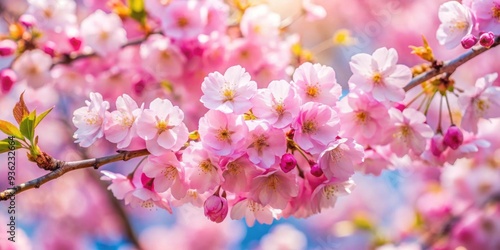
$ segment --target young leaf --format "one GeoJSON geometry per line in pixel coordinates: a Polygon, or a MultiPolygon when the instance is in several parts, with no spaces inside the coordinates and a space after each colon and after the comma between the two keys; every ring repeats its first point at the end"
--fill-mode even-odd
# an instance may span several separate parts
{"type": "Polygon", "coordinates": [[[23,92],[20,97],[19,100],[14,107],[13,112],[14,117],[18,124],[20,124],[23,119],[27,116],[29,115],[29,111],[25,103],[23,98],[24,92],[23,92]]]}
{"type": "Polygon", "coordinates": [[[21,134],[25,136],[26,138],[32,142],[33,140],[35,129],[35,125],[34,127],[36,116],[36,111],[33,111],[26,117],[21,121],[20,126],[20,130],[21,134]]]}
{"type": "Polygon", "coordinates": [[[21,148],[23,146],[16,140],[12,140],[8,138],[5,139],[0,141],[0,153],[4,153],[9,151],[21,148]],[[14,144],[11,143],[14,142],[14,144]]]}
{"type": "Polygon", "coordinates": [[[4,133],[8,135],[10,135],[20,139],[22,139],[24,138],[22,134],[18,128],[16,126],[9,122],[4,120],[0,120],[0,130],[4,133]]]}
{"type": "Polygon", "coordinates": [[[53,107],[49,109],[37,116],[36,115],[34,127],[36,128],[40,122],[44,119],[47,114],[50,113],[53,108],[53,107]]]}
{"type": "Polygon", "coordinates": [[[138,21],[141,25],[145,25],[146,19],[146,13],[144,5],[144,0],[128,0],[128,4],[131,11],[130,16],[132,18],[138,21]]]}

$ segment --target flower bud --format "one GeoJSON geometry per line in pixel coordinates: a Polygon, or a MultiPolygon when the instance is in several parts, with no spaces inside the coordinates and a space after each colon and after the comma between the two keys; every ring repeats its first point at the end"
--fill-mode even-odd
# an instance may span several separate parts
{"type": "Polygon", "coordinates": [[[478,40],[478,38],[472,34],[467,34],[469,35],[464,36],[461,41],[461,44],[464,49],[469,49],[473,47],[473,46],[477,44],[478,40]]]}
{"type": "Polygon", "coordinates": [[[319,165],[320,164],[315,163],[311,165],[311,169],[310,172],[313,176],[320,177],[323,175],[323,172],[319,165]]]}
{"type": "Polygon", "coordinates": [[[55,49],[56,45],[54,42],[50,41],[49,41],[44,44],[43,49],[44,52],[52,57],[54,57],[55,53],[55,49]]]}
{"type": "Polygon", "coordinates": [[[154,191],[154,178],[149,178],[146,174],[142,173],[141,178],[141,182],[144,188],[146,188],[152,191],[154,191]]]}
{"type": "Polygon", "coordinates": [[[70,37],[68,41],[69,41],[70,44],[74,51],[78,51],[81,48],[82,42],[81,38],[77,36],[73,36],[71,37],[70,37]]]}
{"type": "Polygon", "coordinates": [[[17,43],[9,39],[5,39],[5,40],[0,41],[0,56],[9,56],[13,54],[17,48],[17,43]]]}
{"type": "Polygon", "coordinates": [[[495,40],[495,35],[491,32],[487,32],[482,34],[481,34],[479,39],[479,43],[484,47],[488,48],[492,46],[494,44],[495,40]]]}
{"type": "Polygon", "coordinates": [[[280,166],[283,171],[283,172],[287,173],[294,169],[297,163],[297,162],[293,154],[289,153],[285,153],[281,158],[280,166]]]}
{"type": "Polygon", "coordinates": [[[455,150],[456,149],[463,143],[463,134],[459,128],[454,125],[453,125],[449,127],[443,139],[443,144],[455,150]]]}
{"type": "Polygon", "coordinates": [[[32,15],[28,14],[22,14],[24,15],[20,16],[19,21],[21,24],[27,28],[29,28],[33,27],[36,23],[36,19],[32,15]]]}
{"type": "Polygon", "coordinates": [[[219,223],[223,221],[227,215],[228,211],[228,204],[226,199],[225,198],[214,195],[213,195],[207,199],[204,204],[204,214],[212,221],[219,223]]]}
{"type": "Polygon", "coordinates": [[[17,76],[13,70],[9,69],[5,69],[0,72],[0,76],[1,90],[3,93],[6,93],[10,91],[13,85],[17,80],[17,76]]]}
{"type": "Polygon", "coordinates": [[[439,157],[444,151],[447,147],[448,146],[443,143],[443,135],[439,134],[436,134],[436,135],[432,137],[430,147],[431,152],[434,156],[439,157]]]}

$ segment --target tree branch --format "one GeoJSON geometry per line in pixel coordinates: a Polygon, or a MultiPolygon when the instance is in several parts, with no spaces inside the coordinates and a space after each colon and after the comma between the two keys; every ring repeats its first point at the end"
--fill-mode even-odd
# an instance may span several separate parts
{"type": "Polygon", "coordinates": [[[444,73],[452,74],[459,66],[488,50],[500,44],[500,37],[497,37],[493,45],[489,48],[481,47],[477,48],[473,48],[465,53],[454,59],[446,62],[440,67],[436,67],[431,70],[421,74],[413,78],[404,88],[405,91],[408,91],[414,87],[434,77],[444,73]]]}
{"type": "MultiPolygon", "coordinates": [[[[13,196],[24,191],[34,188],[38,188],[45,183],[55,179],[63,175],[68,172],[75,170],[80,169],[91,167],[97,169],[101,166],[105,165],[109,163],[120,161],[127,161],[134,158],[151,154],[145,149],[130,151],[120,151],[116,154],[99,158],[95,158],[69,162],[63,162],[61,166],[55,170],[45,175],[38,178],[18,185],[7,189],[0,193],[0,200],[8,200],[13,196]]],[[[56,162],[62,162],[60,161],[53,161],[56,162]]]]}

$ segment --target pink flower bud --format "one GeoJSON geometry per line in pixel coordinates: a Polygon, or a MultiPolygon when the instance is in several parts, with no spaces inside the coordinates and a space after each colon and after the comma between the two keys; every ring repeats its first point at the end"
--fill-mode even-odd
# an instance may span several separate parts
{"type": "Polygon", "coordinates": [[[467,34],[469,35],[464,36],[461,41],[461,44],[464,49],[469,49],[473,47],[473,46],[477,44],[478,40],[478,38],[472,34],[467,34]]]}
{"type": "Polygon", "coordinates": [[[431,140],[430,149],[433,155],[437,157],[439,157],[442,153],[447,147],[448,146],[443,143],[443,135],[439,134],[436,134],[431,140]]]}
{"type": "Polygon", "coordinates": [[[153,178],[149,178],[146,174],[142,173],[141,178],[141,182],[144,188],[146,188],[153,191],[154,189],[154,180],[153,178]]]}
{"type": "Polygon", "coordinates": [[[463,143],[463,134],[459,128],[453,125],[449,127],[443,139],[443,144],[455,150],[456,149],[463,143]]]}
{"type": "Polygon", "coordinates": [[[405,110],[406,107],[407,106],[401,103],[397,103],[394,107],[402,112],[405,110]]]}
{"type": "Polygon", "coordinates": [[[280,166],[283,171],[283,172],[287,173],[294,169],[297,163],[297,162],[293,154],[289,153],[285,153],[281,158],[280,166]]]}
{"type": "Polygon", "coordinates": [[[228,211],[228,204],[226,199],[225,198],[214,195],[213,195],[206,200],[204,204],[204,210],[205,216],[206,216],[212,221],[219,223],[223,221],[227,215],[228,211]]]}
{"type": "Polygon", "coordinates": [[[311,169],[310,172],[313,176],[320,177],[323,175],[323,172],[319,165],[320,164],[315,163],[311,165],[311,169]]]}
{"type": "Polygon", "coordinates": [[[22,14],[24,15],[20,16],[19,21],[22,25],[28,28],[29,28],[33,27],[36,23],[36,19],[32,15],[28,14],[22,14]]]}
{"type": "Polygon", "coordinates": [[[78,51],[81,48],[82,42],[81,38],[76,36],[71,36],[73,37],[70,37],[68,41],[69,41],[70,44],[74,51],[78,51]]]}
{"type": "Polygon", "coordinates": [[[17,43],[9,39],[5,39],[5,40],[0,41],[0,56],[9,56],[13,54],[17,48],[17,43]]]}
{"type": "Polygon", "coordinates": [[[5,69],[0,72],[1,91],[4,93],[6,93],[10,91],[13,85],[17,80],[17,77],[14,71],[10,69],[5,69]]]}
{"type": "Polygon", "coordinates": [[[43,49],[44,52],[52,57],[54,57],[55,53],[56,44],[54,42],[50,41],[49,41],[44,44],[43,49]]]}
{"type": "Polygon", "coordinates": [[[479,39],[479,43],[484,47],[488,48],[492,46],[495,41],[495,35],[491,32],[488,32],[481,34],[479,39]]]}

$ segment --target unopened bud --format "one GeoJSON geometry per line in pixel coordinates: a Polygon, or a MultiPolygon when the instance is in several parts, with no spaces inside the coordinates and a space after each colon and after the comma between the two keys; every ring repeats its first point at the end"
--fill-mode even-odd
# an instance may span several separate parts
{"type": "Polygon", "coordinates": [[[36,23],[36,19],[32,15],[28,14],[22,14],[24,15],[20,16],[19,21],[21,24],[27,28],[29,28],[33,27],[36,23]]]}
{"type": "Polygon", "coordinates": [[[44,44],[43,49],[44,52],[52,57],[54,57],[55,53],[56,44],[55,43],[51,41],[48,41],[44,44]]]}
{"type": "Polygon", "coordinates": [[[477,44],[478,40],[478,38],[472,34],[469,34],[465,36],[461,39],[461,44],[464,49],[469,49],[473,47],[473,46],[477,44]]]}
{"type": "Polygon", "coordinates": [[[154,178],[149,178],[146,174],[142,173],[141,178],[141,182],[143,186],[143,187],[153,191],[154,189],[154,178]]]}
{"type": "Polygon", "coordinates": [[[431,152],[434,156],[439,157],[445,149],[446,150],[447,147],[448,146],[443,143],[444,136],[440,134],[436,134],[433,138],[432,136],[430,147],[431,152]]]}
{"type": "Polygon", "coordinates": [[[70,37],[68,41],[69,41],[70,44],[74,51],[78,51],[81,48],[82,42],[81,38],[77,36],[73,36],[71,37],[70,37]]]}
{"type": "Polygon", "coordinates": [[[17,43],[9,39],[5,39],[5,40],[0,41],[0,56],[9,56],[13,54],[16,51],[17,47],[17,43]]]}
{"type": "Polygon", "coordinates": [[[4,93],[6,93],[10,91],[13,85],[17,80],[17,76],[13,70],[9,69],[5,69],[0,72],[1,91],[4,93]]]}
{"type": "Polygon", "coordinates": [[[280,166],[283,171],[283,172],[287,173],[294,169],[297,164],[297,162],[293,154],[289,153],[285,153],[281,158],[280,166]]]}
{"type": "Polygon", "coordinates": [[[443,139],[443,144],[455,150],[456,149],[462,145],[463,141],[463,134],[461,130],[457,127],[454,125],[453,125],[449,127],[443,139]]]}
{"type": "Polygon", "coordinates": [[[484,47],[488,48],[492,46],[494,44],[495,40],[495,35],[491,32],[487,32],[482,34],[481,34],[479,39],[479,43],[484,47]]]}
{"type": "Polygon", "coordinates": [[[311,165],[311,169],[310,172],[313,176],[320,177],[323,175],[323,172],[319,165],[319,164],[316,163],[311,165]]]}
{"type": "Polygon", "coordinates": [[[204,214],[212,221],[219,223],[223,221],[227,215],[228,211],[228,204],[226,199],[222,197],[214,195],[213,195],[207,199],[204,204],[204,214]]]}

